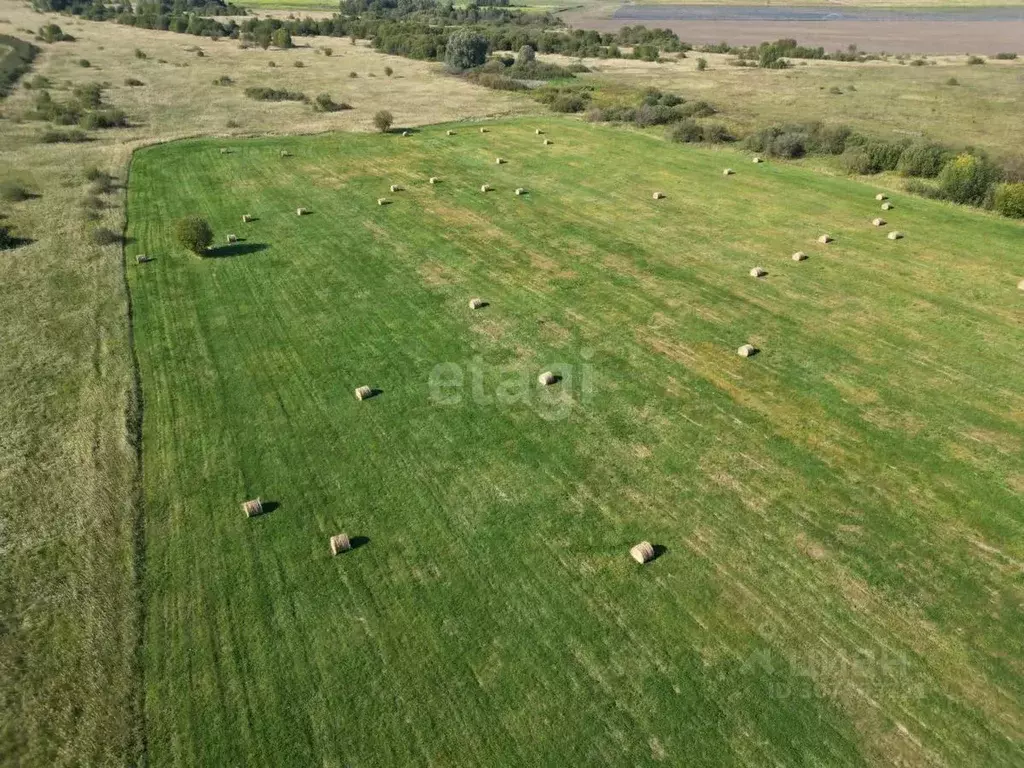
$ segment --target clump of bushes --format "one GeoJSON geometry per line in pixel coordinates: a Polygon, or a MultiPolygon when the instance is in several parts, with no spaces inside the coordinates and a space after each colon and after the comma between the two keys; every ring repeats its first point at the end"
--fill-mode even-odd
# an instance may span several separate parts
{"type": "Polygon", "coordinates": [[[844,126],[828,126],[820,122],[802,124],[772,125],[747,137],[746,147],[755,152],[781,158],[798,158],[810,154],[819,154],[840,155],[846,150],[852,131],[844,126]]]}
{"type": "Polygon", "coordinates": [[[1014,183],[1002,183],[996,186],[993,201],[995,210],[1004,216],[1024,219],[1024,183],[1018,182],[1014,183]]]}
{"type": "Polygon", "coordinates": [[[252,99],[260,101],[306,101],[307,97],[301,92],[290,91],[283,89],[277,89],[266,87],[250,87],[245,89],[245,95],[252,99]]]}
{"type": "Polygon", "coordinates": [[[134,48],[134,54],[135,58],[142,60],[148,59],[148,55],[145,52],[138,48],[134,48]]]}
{"type": "Polygon", "coordinates": [[[7,202],[19,202],[27,200],[31,198],[32,194],[25,186],[17,182],[8,180],[0,183],[0,200],[7,202]]]}
{"type": "Polygon", "coordinates": [[[76,38],[64,32],[58,24],[48,24],[43,26],[38,30],[37,39],[47,43],[66,42],[73,42],[76,38]]]}
{"type": "Polygon", "coordinates": [[[80,67],[87,68],[91,67],[91,63],[88,59],[82,58],[77,62],[80,67]]]}
{"type": "Polygon", "coordinates": [[[467,79],[476,84],[494,90],[519,91],[527,90],[527,86],[521,82],[505,75],[486,72],[479,72],[475,71],[467,74],[467,79]]]}
{"type": "Polygon", "coordinates": [[[562,113],[576,113],[583,112],[590,103],[592,87],[586,86],[579,86],[575,85],[565,86],[546,85],[533,91],[534,98],[540,102],[547,105],[552,111],[562,113]]]}
{"type": "Polygon", "coordinates": [[[387,133],[393,124],[394,119],[392,113],[386,110],[381,110],[376,113],[373,118],[374,126],[382,133],[387,133]]]}
{"type": "Polygon", "coordinates": [[[44,131],[40,138],[41,143],[80,143],[89,141],[88,134],[81,130],[74,129],[69,131],[51,130],[44,131]]]}
{"type": "Polygon", "coordinates": [[[92,232],[92,239],[95,244],[102,246],[117,244],[122,243],[122,236],[118,233],[107,228],[99,227],[92,232]]]}
{"type": "Polygon", "coordinates": [[[999,169],[985,157],[966,153],[961,153],[946,163],[938,177],[938,190],[942,198],[957,203],[976,206],[984,206],[995,182],[999,180],[999,169]]]}
{"type": "Polygon", "coordinates": [[[129,123],[126,113],[122,110],[114,108],[103,109],[91,111],[84,114],[79,123],[81,127],[88,130],[107,129],[121,127],[127,127],[129,123]]]}
{"type": "Polygon", "coordinates": [[[140,87],[145,85],[142,81],[132,77],[124,79],[124,85],[131,87],[140,87]]]}
{"type": "Polygon", "coordinates": [[[699,71],[704,71],[707,69],[708,63],[706,59],[702,57],[698,57],[696,61],[696,69],[699,71]]]}
{"type": "Polygon", "coordinates": [[[951,152],[943,146],[928,142],[917,142],[904,148],[899,158],[895,169],[903,176],[911,177],[932,178],[937,177],[951,156],[951,152]]]}
{"type": "Polygon", "coordinates": [[[1015,60],[1018,58],[1018,54],[1015,52],[1002,52],[995,54],[994,58],[998,60],[1015,60]]]}
{"type": "Polygon", "coordinates": [[[214,85],[221,86],[229,86],[234,83],[233,79],[229,76],[226,75],[222,75],[212,81],[214,85]]]}
{"type": "Polygon", "coordinates": [[[189,216],[178,220],[175,226],[175,235],[178,242],[192,252],[202,256],[213,242],[213,232],[206,220],[198,216],[189,216]]]}
{"type": "Polygon", "coordinates": [[[986,62],[984,58],[972,55],[968,57],[966,64],[970,66],[984,65],[986,62]]]}
{"type": "Polygon", "coordinates": [[[351,106],[343,102],[339,103],[333,101],[332,97],[327,93],[322,93],[317,95],[313,102],[313,110],[319,112],[334,112],[351,109],[351,106]]]}
{"type": "Polygon", "coordinates": [[[960,84],[957,78],[953,77],[950,77],[946,82],[947,87],[948,86],[959,86],[960,84]]]}

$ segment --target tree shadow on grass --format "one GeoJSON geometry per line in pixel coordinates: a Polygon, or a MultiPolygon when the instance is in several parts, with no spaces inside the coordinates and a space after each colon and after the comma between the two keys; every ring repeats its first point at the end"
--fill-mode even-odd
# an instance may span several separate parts
{"type": "Polygon", "coordinates": [[[267,249],[268,245],[264,243],[249,243],[237,242],[230,244],[209,248],[204,255],[205,258],[226,258],[246,255],[259,252],[267,249]]]}

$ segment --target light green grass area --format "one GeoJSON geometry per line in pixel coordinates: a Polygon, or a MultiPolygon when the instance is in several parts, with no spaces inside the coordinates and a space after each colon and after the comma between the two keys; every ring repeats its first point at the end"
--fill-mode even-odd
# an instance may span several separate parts
{"type": "Polygon", "coordinates": [[[408,136],[354,135],[175,143],[140,150],[133,161],[128,194],[128,267],[143,394],[146,573],[145,683],[148,760],[153,765],[784,765],[1015,765],[1024,757],[1024,627],[1020,573],[1024,554],[1020,278],[1024,276],[1024,226],[977,212],[900,194],[883,214],[871,186],[782,164],[753,165],[742,153],[680,147],[634,132],[550,118],[431,129],[408,136]],[[215,257],[200,259],[174,245],[172,222],[187,213],[206,216],[217,234],[215,257]],[[431,392],[431,375],[443,362],[460,365],[465,385],[431,392]],[[645,538],[665,551],[643,568],[629,559],[628,548],[645,538]],[[341,531],[368,541],[332,559],[327,538],[341,531]],[[239,503],[255,495],[279,505],[261,518],[245,519],[239,503]],[[549,368],[567,378],[541,393],[535,376],[549,368]],[[352,397],[360,384],[383,391],[367,402],[352,397]],[[735,350],[749,341],[762,352],[745,360],[735,350]]]}

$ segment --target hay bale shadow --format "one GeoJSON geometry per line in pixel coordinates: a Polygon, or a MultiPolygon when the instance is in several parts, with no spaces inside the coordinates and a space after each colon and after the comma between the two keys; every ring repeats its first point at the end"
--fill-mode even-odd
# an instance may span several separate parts
{"type": "Polygon", "coordinates": [[[270,513],[276,510],[281,506],[279,502],[273,501],[262,501],[262,514],[265,515],[270,513]]]}
{"type": "Polygon", "coordinates": [[[350,538],[350,545],[352,550],[355,550],[369,544],[371,540],[369,537],[363,536],[356,536],[350,538]]]}
{"type": "Polygon", "coordinates": [[[211,248],[205,253],[205,258],[227,258],[251,254],[266,250],[269,246],[264,243],[245,243],[238,242],[230,244],[211,248]]]}
{"type": "Polygon", "coordinates": [[[653,550],[653,554],[648,562],[654,562],[669,550],[663,545],[657,544],[652,545],[653,550]]]}
{"type": "Polygon", "coordinates": [[[396,128],[392,127],[394,128],[389,129],[389,133],[395,133],[400,136],[404,134],[409,136],[413,136],[421,133],[421,129],[412,127],[400,127],[396,128]]]}
{"type": "Polygon", "coordinates": [[[383,390],[376,388],[370,388],[370,394],[361,399],[366,400],[373,399],[383,394],[383,390]]]}

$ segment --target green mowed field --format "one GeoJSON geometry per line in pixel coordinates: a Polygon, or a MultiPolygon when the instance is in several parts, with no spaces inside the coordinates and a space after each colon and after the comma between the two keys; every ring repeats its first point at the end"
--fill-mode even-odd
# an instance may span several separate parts
{"type": "Polygon", "coordinates": [[[145,678],[148,755],[153,765],[740,765],[1020,765],[1024,732],[1024,378],[1020,355],[1024,339],[1024,226],[988,215],[899,194],[883,214],[872,186],[783,164],[754,165],[741,152],[681,147],[641,133],[548,118],[428,128],[411,134],[178,142],[138,151],[130,174],[127,263],[143,392],[146,584],[145,678]],[[173,221],[188,213],[204,215],[218,235],[210,258],[189,255],[173,242],[173,221]],[[643,567],[629,559],[630,546],[646,538],[660,555],[643,567]],[[327,539],[344,530],[358,546],[332,558],[327,539]],[[274,509],[247,520],[239,504],[258,495],[274,509]],[[549,369],[565,378],[542,391],[536,375],[549,369]],[[380,392],[362,403],[352,393],[363,384],[380,392]],[[745,360],[736,349],[749,341],[761,352],[745,360]]]}

